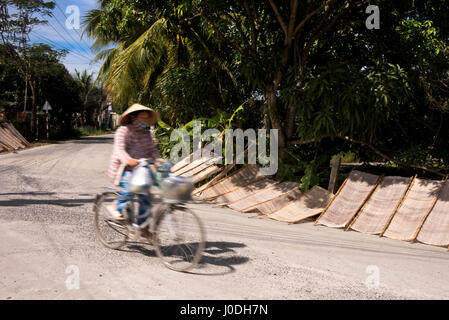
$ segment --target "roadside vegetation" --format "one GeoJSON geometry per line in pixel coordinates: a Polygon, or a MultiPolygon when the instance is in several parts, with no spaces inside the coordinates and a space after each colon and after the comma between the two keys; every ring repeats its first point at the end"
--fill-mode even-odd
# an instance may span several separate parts
{"type": "Polygon", "coordinates": [[[104,135],[105,134],[111,133],[110,131],[99,129],[94,129],[87,127],[88,128],[83,127],[78,129],[79,135],[79,137],[92,136],[104,135]]]}
{"type": "Polygon", "coordinates": [[[60,61],[68,52],[56,49],[44,43],[30,43],[29,36],[34,27],[41,24],[45,24],[47,19],[52,15],[55,7],[53,2],[38,0],[34,1],[13,0],[0,2],[0,110],[6,114],[6,118],[30,141],[34,141],[38,131],[40,139],[45,139],[45,112],[41,109],[47,100],[52,108],[49,119],[50,135],[53,140],[66,139],[83,135],[86,128],[102,129],[102,123],[96,119],[106,109],[106,96],[102,89],[101,84],[96,82],[92,74],[86,70],[80,71],[70,74],[66,68],[60,61]]]}
{"type": "Polygon", "coordinates": [[[444,125],[448,121],[449,93],[449,38],[448,1],[317,1],[253,1],[249,0],[213,1],[125,1],[103,0],[97,10],[90,11],[85,18],[86,34],[95,39],[99,58],[106,58],[99,76],[115,100],[125,105],[135,102],[151,105],[161,112],[162,120],[158,129],[163,151],[168,152],[172,143],[167,138],[170,128],[185,127],[194,119],[203,120],[204,129],[226,123],[234,113],[230,127],[279,129],[280,165],[278,176],[287,179],[308,182],[312,185],[328,179],[330,159],[337,154],[349,161],[374,161],[387,163],[392,167],[425,174],[444,176],[449,170],[449,126],[444,125]],[[368,4],[380,7],[380,29],[369,30],[366,26],[368,4]]]}
{"type": "MultiPolygon", "coordinates": [[[[279,1],[231,0],[222,1],[188,0],[166,1],[100,0],[97,9],[87,12],[84,17],[84,35],[93,39],[98,61],[103,63],[97,81],[102,84],[102,91],[88,90],[95,84],[87,72],[71,76],[57,63],[60,53],[45,47],[14,47],[22,61],[33,61],[32,51],[51,60],[56,71],[48,78],[66,82],[54,94],[53,105],[58,105],[58,97],[69,97],[69,102],[60,105],[60,114],[54,118],[55,123],[63,123],[61,130],[74,127],[74,114],[83,114],[84,124],[91,125],[89,116],[109,97],[113,102],[118,113],[136,101],[160,111],[162,118],[155,128],[162,153],[167,156],[173,144],[169,139],[171,129],[183,127],[191,131],[192,120],[201,120],[204,128],[279,129],[280,166],[278,176],[283,179],[306,182],[311,186],[328,180],[330,159],[337,155],[349,162],[383,162],[396,170],[442,177],[449,173],[449,113],[449,13],[447,0],[400,1],[332,0],[279,1]],[[365,22],[371,14],[364,12],[369,5],[377,5],[380,10],[380,29],[368,29],[365,22]]],[[[38,81],[40,72],[20,72],[20,66],[6,61],[0,69],[0,87],[10,89],[0,92],[0,102],[8,108],[19,108],[23,103],[24,77],[30,73],[30,88],[34,83],[47,98],[55,87],[51,81],[38,81]],[[4,70],[15,67],[15,72],[4,70]]],[[[35,94],[36,105],[43,103],[44,95],[35,94]]],[[[10,47],[3,42],[2,48],[5,60],[10,47]]]]}

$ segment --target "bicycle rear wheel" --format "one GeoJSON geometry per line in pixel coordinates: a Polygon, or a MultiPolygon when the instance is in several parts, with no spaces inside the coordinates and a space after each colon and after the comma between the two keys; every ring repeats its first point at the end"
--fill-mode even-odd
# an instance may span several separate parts
{"type": "Polygon", "coordinates": [[[94,224],[96,233],[103,245],[112,249],[118,249],[124,245],[128,237],[127,221],[118,221],[114,219],[108,211],[107,206],[112,205],[118,194],[111,192],[105,192],[97,196],[94,206],[94,224]]]}
{"type": "Polygon", "coordinates": [[[156,253],[166,267],[175,271],[187,271],[195,267],[200,261],[205,245],[205,231],[202,223],[198,216],[191,210],[183,206],[177,205],[170,205],[165,207],[161,213],[155,215],[155,222],[152,226],[153,239],[153,243],[156,253]]]}

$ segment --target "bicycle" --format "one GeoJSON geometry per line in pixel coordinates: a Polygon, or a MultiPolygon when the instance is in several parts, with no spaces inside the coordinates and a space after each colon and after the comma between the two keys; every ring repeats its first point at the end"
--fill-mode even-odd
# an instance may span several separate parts
{"type": "MultiPolygon", "coordinates": [[[[199,217],[185,205],[190,201],[191,189],[181,196],[176,196],[164,189],[164,179],[156,182],[151,193],[152,217],[149,212],[142,216],[146,220],[141,224],[137,226],[135,213],[136,201],[135,195],[123,211],[125,220],[121,221],[113,218],[106,207],[112,204],[121,191],[110,188],[110,190],[97,195],[94,204],[94,221],[96,234],[103,245],[108,248],[115,249],[120,249],[130,240],[142,241],[153,245],[157,255],[165,266],[172,270],[184,272],[192,269],[200,262],[205,246],[205,232],[203,224],[199,217]],[[142,239],[141,230],[150,224],[150,236],[142,239]],[[158,196],[158,189],[161,194],[158,196]]],[[[171,183],[180,177],[169,174],[171,183]]],[[[153,179],[157,176],[152,168],[150,168],[153,179]]]]}

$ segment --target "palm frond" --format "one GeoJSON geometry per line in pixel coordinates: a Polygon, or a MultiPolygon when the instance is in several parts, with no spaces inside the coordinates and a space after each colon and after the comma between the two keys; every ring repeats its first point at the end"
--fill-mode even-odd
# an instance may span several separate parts
{"type": "Polygon", "coordinates": [[[166,19],[160,19],[156,21],[130,45],[125,48],[122,43],[122,50],[116,50],[113,57],[108,64],[108,68],[102,68],[107,75],[105,78],[105,85],[118,101],[128,100],[128,98],[137,96],[138,92],[146,86],[146,82],[159,64],[163,56],[167,53],[166,48],[163,44],[168,45],[168,40],[166,34],[166,19]]]}

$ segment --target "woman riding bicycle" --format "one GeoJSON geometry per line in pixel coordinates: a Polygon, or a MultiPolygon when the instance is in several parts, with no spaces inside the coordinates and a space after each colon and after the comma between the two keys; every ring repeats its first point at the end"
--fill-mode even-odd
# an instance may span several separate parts
{"type": "MultiPolygon", "coordinates": [[[[154,124],[158,120],[159,116],[157,112],[150,108],[139,104],[134,104],[123,113],[119,119],[119,127],[116,131],[114,137],[114,144],[108,171],[108,176],[110,180],[114,185],[122,187],[122,191],[114,203],[108,208],[111,214],[116,220],[124,220],[124,215],[122,211],[132,199],[134,195],[129,188],[129,181],[131,177],[133,168],[139,164],[138,159],[147,158],[157,166],[165,162],[161,157],[153,141],[150,129],[150,125],[154,124]]],[[[150,196],[138,194],[139,207],[137,219],[137,223],[140,224],[151,214],[147,215],[147,210],[151,210],[150,196]],[[145,218],[140,217],[145,216],[145,218]]],[[[148,229],[142,230],[143,235],[149,235],[148,229]]]]}

